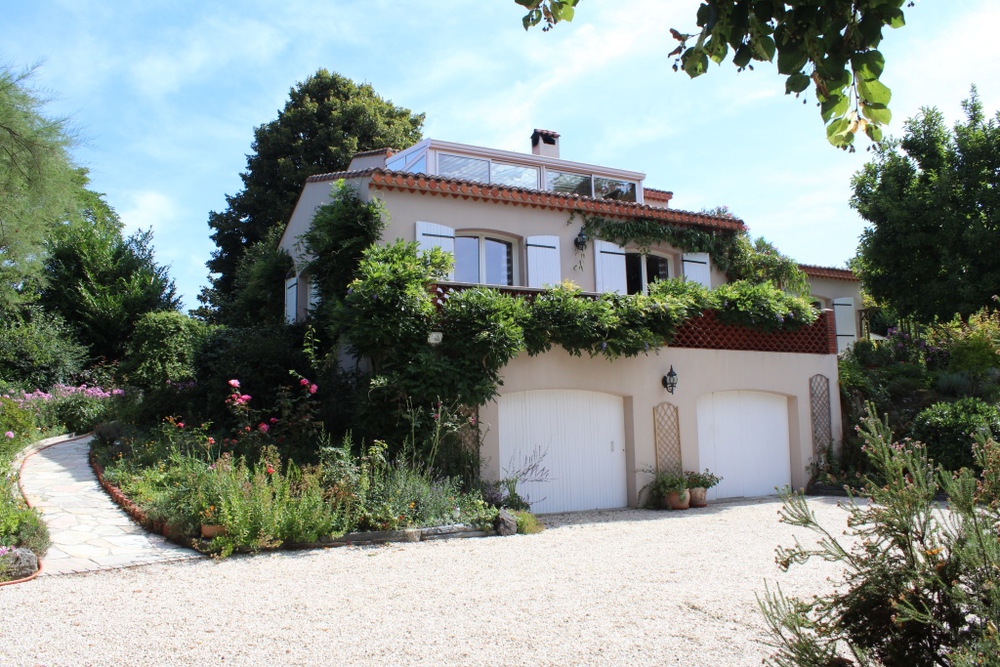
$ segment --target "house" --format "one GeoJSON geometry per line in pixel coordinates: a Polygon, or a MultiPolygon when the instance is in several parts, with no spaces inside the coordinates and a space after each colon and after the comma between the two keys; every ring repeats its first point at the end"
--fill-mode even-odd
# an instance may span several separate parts
{"type": "MultiPolygon", "coordinates": [[[[526,459],[541,452],[551,476],[546,483],[522,487],[540,512],[635,506],[647,477],[637,471],[645,467],[711,470],[724,478],[709,498],[769,495],[784,485],[804,486],[809,478],[808,466],[842,439],[836,353],[857,336],[858,281],[846,270],[803,267],[811,281],[817,303],[826,310],[815,325],[802,331],[767,334],[721,325],[710,317],[687,323],[669,345],[648,356],[614,360],[572,357],[560,348],[535,357],[519,356],[504,369],[499,398],[479,408],[480,423],[486,424],[482,454],[484,477],[498,478],[520,467],[526,459]],[[677,387],[668,391],[663,379],[672,370],[676,375],[677,387]]],[[[286,315],[291,321],[306,316],[312,289],[296,239],[309,228],[315,209],[329,200],[332,183],[342,178],[365,198],[380,198],[390,217],[382,239],[415,241],[425,248],[439,246],[455,255],[453,286],[443,285],[443,294],[460,284],[479,283],[528,291],[569,279],[588,292],[640,293],[654,280],[683,277],[714,288],[728,280],[706,252],[688,252],[667,244],[620,246],[581,234],[581,215],[624,221],[650,221],[707,234],[737,233],[745,228],[740,219],[671,209],[672,192],[645,187],[644,173],[572,162],[559,157],[559,134],[536,129],[531,138],[531,155],[427,139],[399,152],[386,149],[357,154],[347,171],[309,177],[280,243],[292,255],[296,267],[286,282],[286,315]]]]}

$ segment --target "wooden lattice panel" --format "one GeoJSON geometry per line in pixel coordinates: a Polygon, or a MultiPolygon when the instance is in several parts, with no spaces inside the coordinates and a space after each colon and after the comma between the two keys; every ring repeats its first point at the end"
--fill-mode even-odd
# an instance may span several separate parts
{"type": "Polygon", "coordinates": [[[810,377],[810,404],[811,410],[812,432],[814,459],[825,453],[832,440],[832,429],[829,384],[829,380],[825,375],[818,374],[810,377]]]}
{"type": "Polygon", "coordinates": [[[657,470],[678,472],[682,472],[682,460],[679,427],[678,409],[676,405],[664,402],[654,407],[654,421],[656,464],[657,470]]]}

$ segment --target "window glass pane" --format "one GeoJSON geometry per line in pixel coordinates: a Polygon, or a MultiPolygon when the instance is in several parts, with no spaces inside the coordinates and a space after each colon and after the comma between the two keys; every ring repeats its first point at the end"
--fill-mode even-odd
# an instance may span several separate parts
{"type": "Polygon", "coordinates": [[[592,196],[591,189],[591,179],[589,175],[584,175],[572,173],[546,170],[546,190],[570,194],[576,194],[589,197],[592,196]]]}
{"type": "Polygon", "coordinates": [[[492,169],[491,182],[493,183],[516,187],[531,189],[538,189],[538,168],[516,165],[492,163],[492,169]]]}
{"type": "Polygon", "coordinates": [[[627,294],[636,294],[643,292],[642,271],[642,255],[637,253],[625,253],[625,259],[627,294]]]}
{"type": "Polygon", "coordinates": [[[669,280],[669,260],[664,257],[650,255],[646,257],[647,269],[647,282],[651,283],[658,280],[669,280]]]}
{"type": "Polygon", "coordinates": [[[455,280],[459,282],[480,283],[479,270],[479,239],[475,237],[455,237],[455,280]]]}
{"type": "Polygon", "coordinates": [[[411,173],[422,174],[426,173],[426,153],[414,161],[407,166],[406,171],[411,173]]]}
{"type": "Polygon", "coordinates": [[[405,156],[391,158],[386,164],[386,169],[394,171],[400,170],[404,167],[405,156]]]}
{"type": "Polygon", "coordinates": [[[512,243],[491,239],[485,239],[485,264],[486,284],[497,285],[513,285],[513,266],[512,243]]]}
{"type": "Polygon", "coordinates": [[[611,199],[634,202],[636,199],[636,184],[634,183],[611,179],[596,177],[594,179],[594,196],[598,198],[611,199]]]}
{"type": "Polygon", "coordinates": [[[438,155],[439,175],[458,179],[488,183],[490,175],[489,160],[443,154],[438,155]]]}

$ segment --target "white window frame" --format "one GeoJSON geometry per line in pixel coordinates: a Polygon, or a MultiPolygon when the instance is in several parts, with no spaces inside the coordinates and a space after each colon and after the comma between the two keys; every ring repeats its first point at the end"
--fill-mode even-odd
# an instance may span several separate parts
{"type": "MultiPolygon", "coordinates": [[[[480,281],[475,284],[503,286],[520,286],[520,262],[521,246],[520,239],[503,234],[474,230],[455,230],[455,239],[462,238],[478,238],[479,268],[480,281]],[[511,260],[512,264],[510,285],[489,283],[485,282],[486,270],[486,240],[492,240],[510,244],[511,260]]],[[[456,242],[454,254],[457,262],[457,242],[456,242]]]]}

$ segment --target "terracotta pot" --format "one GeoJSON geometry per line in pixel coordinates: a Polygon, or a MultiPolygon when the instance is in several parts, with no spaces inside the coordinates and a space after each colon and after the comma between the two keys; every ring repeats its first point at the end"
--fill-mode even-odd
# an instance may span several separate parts
{"type": "Polygon", "coordinates": [[[202,524],[200,528],[201,536],[205,539],[212,539],[218,536],[223,535],[226,533],[225,527],[221,525],[207,524],[202,524]]]}
{"type": "Polygon", "coordinates": [[[689,489],[690,495],[690,503],[691,507],[707,507],[707,502],[706,497],[707,489],[703,487],[697,487],[689,489]]]}
{"type": "Polygon", "coordinates": [[[682,492],[671,492],[666,494],[665,498],[668,508],[676,510],[685,509],[689,509],[690,497],[689,490],[686,489],[682,492]]]}

